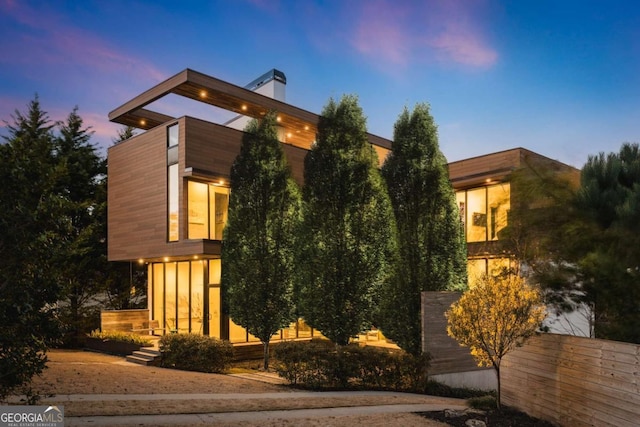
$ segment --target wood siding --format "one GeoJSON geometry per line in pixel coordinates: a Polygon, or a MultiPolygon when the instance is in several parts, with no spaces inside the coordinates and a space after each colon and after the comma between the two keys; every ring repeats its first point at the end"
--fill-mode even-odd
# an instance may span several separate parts
{"type": "Polygon", "coordinates": [[[167,204],[166,127],[162,126],[110,147],[108,154],[108,258],[113,261],[132,260],[148,256],[153,253],[162,254],[167,242],[167,204]]]}
{"type": "Polygon", "coordinates": [[[468,348],[460,346],[457,341],[447,335],[447,321],[445,314],[449,307],[460,298],[461,294],[457,292],[422,292],[422,320],[423,324],[422,331],[423,336],[422,347],[423,352],[428,352],[431,356],[429,375],[435,375],[449,373],[458,373],[486,369],[478,367],[468,348]]]}
{"type": "Polygon", "coordinates": [[[500,181],[504,179],[514,170],[525,167],[538,168],[546,167],[559,172],[571,174],[577,184],[579,177],[579,170],[570,166],[522,148],[513,149],[467,159],[449,163],[449,177],[456,190],[484,185],[488,180],[495,181],[500,181]]]}
{"type": "Polygon", "coordinates": [[[640,419],[640,345],[602,340],[551,334],[543,334],[528,341],[526,345],[507,355],[503,360],[501,371],[503,403],[528,413],[533,416],[564,426],[595,426],[628,427],[637,426],[640,419]]]}
{"type": "Polygon", "coordinates": [[[101,332],[110,332],[117,331],[130,333],[135,328],[140,328],[144,323],[149,321],[149,309],[130,309],[128,310],[101,310],[100,316],[101,318],[101,332]]]}
{"type": "MultiPolygon", "coordinates": [[[[110,261],[159,260],[164,257],[185,258],[195,255],[216,256],[220,255],[220,242],[205,240],[186,240],[187,228],[186,177],[190,177],[212,180],[223,179],[228,186],[231,167],[240,150],[243,132],[226,127],[190,117],[184,117],[148,131],[110,148],[108,156],[109,169],[108,192],[108,257],[110,261]],[[179,124],[178,168],[179,172],[179,242],[167,242],[167,127],[175,123],[179,124]]],[[[301,186],[303,179],[303,167],[306,150],[283,143],[283,148],[295,179],[301,186]]]]}

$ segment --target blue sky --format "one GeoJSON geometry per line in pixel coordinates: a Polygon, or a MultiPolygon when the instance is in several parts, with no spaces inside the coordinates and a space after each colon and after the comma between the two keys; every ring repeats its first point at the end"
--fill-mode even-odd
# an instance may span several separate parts
{"type": "Polygon", "coordinates": [[[319,114],[329,98],[356,93],[368,120],[368,131],[392,139],[394,123],[404,107],[427,101],[439,128],[440,148],[451,161],[521,146],[580,168],[592,153],[617,151],[623,142],[640,142],[640,1],[543,0],[367,0],[329,0],[139,1],[131,0],[87,1],[50,1],[0,0],[0,120],[10,121],[15,108],[23,112],[35,93],[52,119],[61,120],[77,105],[81,116],[95,131],[93,143],[107,148],[120,126],[108,122],[108,113],[137,94],[188,67],[242,86],[274,67],[287,75],[287,102],[319,114]]]}

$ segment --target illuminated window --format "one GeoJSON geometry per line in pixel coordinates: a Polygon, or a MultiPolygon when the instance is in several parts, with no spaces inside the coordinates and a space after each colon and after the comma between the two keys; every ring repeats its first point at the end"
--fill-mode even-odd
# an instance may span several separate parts
{"type": "Polygon", "coordinates": [[[178,163],[168,166],[168,241],[179,241],[179,188],[178,163]]]}
{"type": "Polygon", "coordinates": [[[188,186],[188,234],[190,239],[202,239],[221,240],[224,227],[227,220],[228,209],[229,189],[210,184],[193,181],[189,181],[188,186]]]}
{"type": "Polygon", "coordinates": [[[477,242],[486,240],[487,219],[486,204],[486,190],[485,187],[467,191],[466,219],[467,235],[467,242],[477,242]]]}
{"type": "Polygon", "coordinates": [[[508,225],[508,217],[510,206],[510,183],[501,183],[501,184],[459,191],[456,194],[456,198],[465,231],[466,239],[467,242],[479,242],[495,240],[499,240],[501,231],[508,225]]]}
{"type": "Polygon", "coordinates": [[[510,207],[510,183],[504,183],[496,185],[487,188],[487,202],[489,210],[488,225],[488,240],[498,240],[500,231],[502,231],[507,225],[508,214],[510,207]]]}

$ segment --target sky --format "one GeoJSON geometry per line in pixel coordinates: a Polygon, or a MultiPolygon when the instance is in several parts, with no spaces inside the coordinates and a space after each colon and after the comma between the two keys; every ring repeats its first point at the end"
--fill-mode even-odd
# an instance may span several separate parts
{"type": "MultiPolygon", "coordinates": [[[[287,76],[286,102],[319,114],[330,98],[338,99],[345,94],[356,94],[367,119],[368,131],[392,140],[394,123],[405,107],[411,109],[418,103],[428,103],[438,127],[440,148],[450,162],[521,146],[580,169],[592,154],[617,152],[624,142],[640,142],[640,3],[636,0],[279,0],[178,1],[92,0],[64,1],[0,0],[0,135],[7,135],[6,122],[12,123],[16,110],[23,112],[36,95],[51,120],[64,120],[76,105],[84,123],[94,131],[92,142],[105,151],[122,126],[108,122],[108,113],[149,88],[189,67],[242,87],[274,67],[287,76]]],[[[184,115],[179,99],[163,107],[178,116],[184,115]]],[[[221,118],[218,111],[203,111],[212,122],[221,118]]]]}

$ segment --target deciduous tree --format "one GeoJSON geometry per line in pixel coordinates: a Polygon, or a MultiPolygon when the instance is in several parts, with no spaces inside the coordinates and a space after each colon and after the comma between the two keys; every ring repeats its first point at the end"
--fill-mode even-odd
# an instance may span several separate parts
{"type": "Polygon", "coordinates": [[[538,290],[526,284],[525,279],[512,274],[499,276],[483,276],[473,288],[463,294],[459,300],[450,307],[446,314],[448,320],[447,331],[450,336],[457,340],[459,344],[469,347],[479,366],[493,367],[496,373],[498,385],[498,406],[500,406],[500,365],[504,356],[517,347],[522,345],[526,339],[534,334],[540,327],[546,315],[546,310],[538,290]]]}
{"type": "Polygon", "coordinates": [[[374,310],[379,299],[380,287],[388,277],[396,255],[396,230],[391,205],[378,168],[378,159],[367,138],[365,118],[355,96],[345,96],[337,103],[331,99],[324,109],[318,124],[317,140],[305,158],[303,201],[303,224],[300,232],[299,283],[300,312],[306,321],[338,345],[346,345],[352,337],[372,326],[374,310]]]}
{"type": "Polygon", "coordinates": [[[399,254],[396,275],[385,290],[381,303],[383,332],[407,352],[416,355],[421,353],[422,322],[421,313],[421,291],[457,290],[465,289],[467,285],[466,262],[466,243],[453,189],[449,179],[447,162],[438,145],[437,128],[427,104],[418,104],[411,113],[406,108],[396,122],[392,150],[382,168],[382,174],[385,179],[392,204],[398,229],[398,240],[399,254]]]}
{"type": "Polygon", "coordinates": [[[251,121],[245,132],[240,152],[231,169],[231,192],[228,221],[225,228],[222,252],[222,286],[231,319],[261,340],[264,346],[264,368],[268,370],[270,338],[279,330],[289,325],[295,318],[293,308],[294,240],[300,217],[300,192],[291,175],[281,144],[278,139],[275,114],[271,113],[260,121],[251,121]]]}

